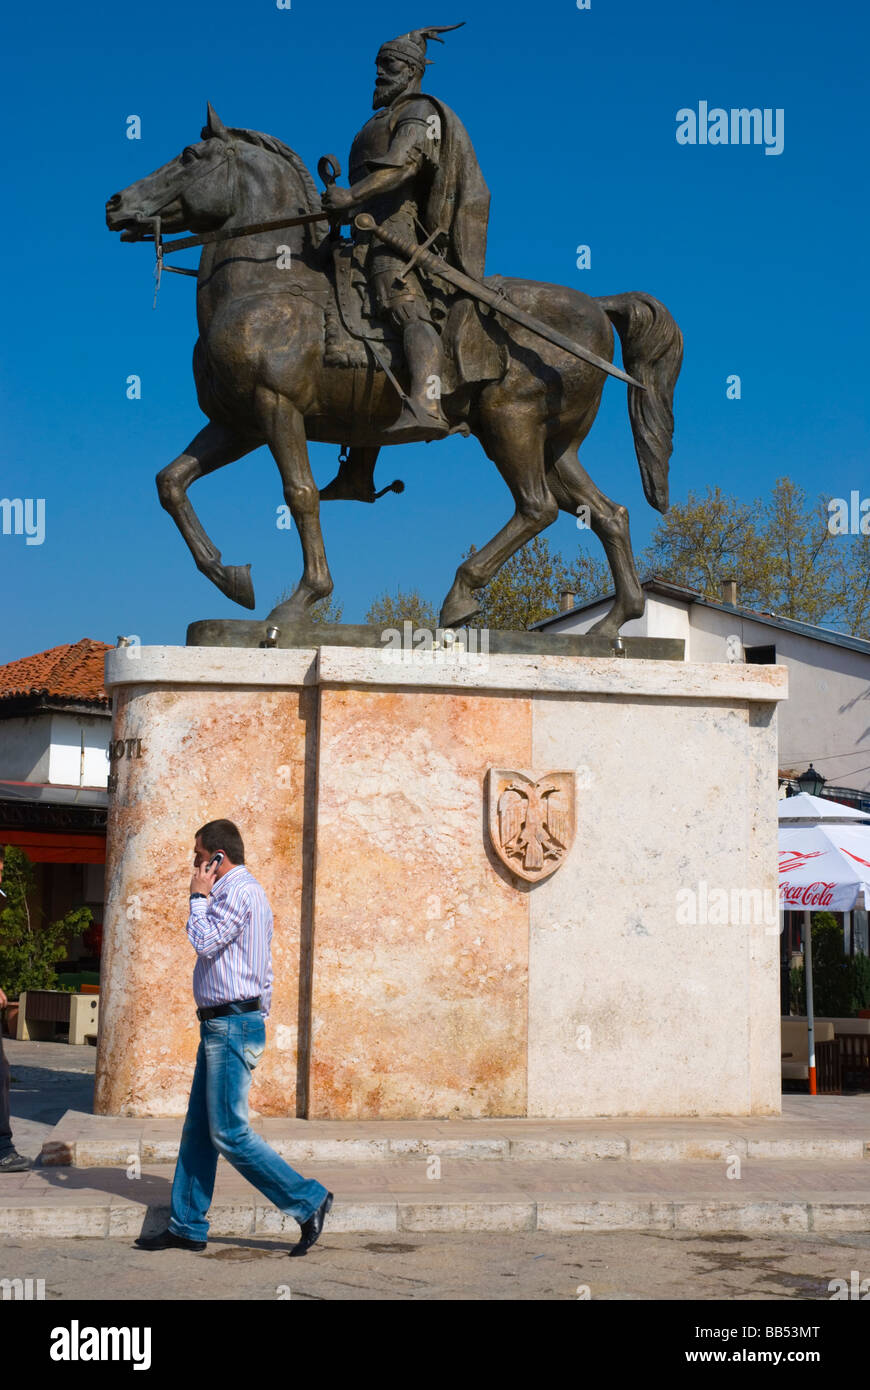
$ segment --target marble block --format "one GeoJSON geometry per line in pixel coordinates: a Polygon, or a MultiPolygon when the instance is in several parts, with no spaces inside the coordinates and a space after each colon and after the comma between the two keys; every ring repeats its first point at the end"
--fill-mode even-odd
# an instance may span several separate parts
{"type": "Polygon", "coordinates": [[[193,834],[204,821],[225,816],[239,823],[249,866],[269,895],[274,915],[274,992],[265,1053],[252,1081],[251,1113],[340,1119],[526,1116],[772,1114],[780,1109],[778,920],[758,907],[776,899],[776,705],[786,694],[785,668],[600,658],[425,652],[394,664],[373,648],[257,649],[143,648],[108,653],[106,675],[115,703],[96,1110],[108,1114],[184,1114],[199,1033],[190,989],[194,956],[184,931],[193,834]],[[571,774],[577,827],[555,870],[533,883],[514,873],[493,845],[486,790],[488,769],[571,774]]]}

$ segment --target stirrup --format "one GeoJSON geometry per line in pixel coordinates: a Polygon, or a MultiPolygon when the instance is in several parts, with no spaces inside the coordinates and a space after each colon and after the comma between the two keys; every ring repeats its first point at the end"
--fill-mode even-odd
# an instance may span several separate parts
{"type": "Polygon", "coordinates": [[[420,410],[414,402],[406,397],[403,401],[402,408],[399,415],[392,425],[386,428],[384,433],[389,442],[429,441],[447,437],[451,430],[450,424],[440,413],[436,415],[420,410]]]}

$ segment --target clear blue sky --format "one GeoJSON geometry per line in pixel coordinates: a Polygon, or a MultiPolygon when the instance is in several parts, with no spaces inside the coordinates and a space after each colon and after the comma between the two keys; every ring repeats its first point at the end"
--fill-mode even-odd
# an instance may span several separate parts
{"type": "MultiPolygon", "coordinates": [[[[471,0],[455,5],[299,0],[283,11],[271,0],[181,0],[162,6],[45,1],[7,14],[2,89],[5,173],[2,375],[3,447],[0,496],[46,498],[46,537],[41,547],[0,534],[0,663],[85,635],[114,642],[119,633],[138,633],[144,643],[182,643],[189,620],[244,615],[201,576],[155,493],[154,476],[202,426],[189,365],[195,336],[194,282],[168,276],[153,313],[150,250],[121,243],[104,228],[104,200],[198,139],[208,98],[226,123],[272,132],[296,149],[313,171],[320,153],[335,151],[345,167],[350,140],[370,113],[374,55],[381,42],[415,26],[468,21],[442,47],[434,43],[425,86],[457,110],[472,135],[492,196],[487,270],[577,286],[594,295],[645,289],[664,301],[682,327],[687,353],[677,392],[671,498],[716,482],[747,500],[788,472],[811,492],[870,495],[867,461],[867,7],[858,4],[739,0],[720,6],[691,0],[593,0],[587,12],[570,0],[529,5],[471,0]],[[785,109],[784,150],[772,157],[759,146],[678,146],[675,112],[699,103],[785,109]],[[725,400],[727,374],[742,376],[742,400],[725,400]],[[592,246],[592,270],[577,270],[575,246],[592,246]],[[141,375],[142,400],[126,400],[125,379],[141,375]],[[129,114],[142,117],[142,140],[125,138],[129,114]]],[[[407,492],[369,507],[333,503],[323,511],[327,550],[346,621],[360,621],[376,592],[415,587],[440,603],[463,551],[490,538],[513,510],[508,492],[475,440],[382,451],[378,477],[403,477],[407,492]]],[[[228,563],[252,562],[260,617],[301,572],[298,538],[274,525],[281,492],[271,455],[263,449],[194,486],[191,497],[228,563]]],[[[630,509],[635,550],[641,551],[658,516],[643,499],[621,384],[611,381],[581,457],[596,481],[630,509]]],[[[311,446],[314,474],[321,485],[335,472],[335,447],[311,446]]],[[[580,534],[564,516],[546,534],[568,553],[580,534]]]]}

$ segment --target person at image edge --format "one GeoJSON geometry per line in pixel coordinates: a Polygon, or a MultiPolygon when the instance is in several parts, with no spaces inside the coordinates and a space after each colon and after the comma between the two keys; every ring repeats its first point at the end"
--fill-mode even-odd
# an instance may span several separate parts
{"type": "MultiPolygon", "coordinates": [[[[0,1174],[25,1171],[31,1167],[30,1161],[15,1150],[12,1139],[10,1112],[10,1068],[2,1045],[2,1029],[0,1029],[0,1174]]],[[[0,844],[0,882],[2,882],[4,859],[4,847],[0,844]]],[[[0,1008],[5,1007],[8,1002],[5,992],[0,986],[0,1008]]]]}

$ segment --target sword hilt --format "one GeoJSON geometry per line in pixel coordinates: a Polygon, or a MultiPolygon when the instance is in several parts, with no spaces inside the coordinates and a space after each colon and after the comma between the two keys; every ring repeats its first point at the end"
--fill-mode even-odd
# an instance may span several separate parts
{"type": "Polygon", "coordinates": [[[392,249],[409,258],[413,256],[421,250],[420,246],[409,238],[405,238],[391,230],[387,231],[378,225],[374,217],[368,213],[360,213],[354,219],[354,227],[361,231],[375,231],[379,239],[392,249]]]}

